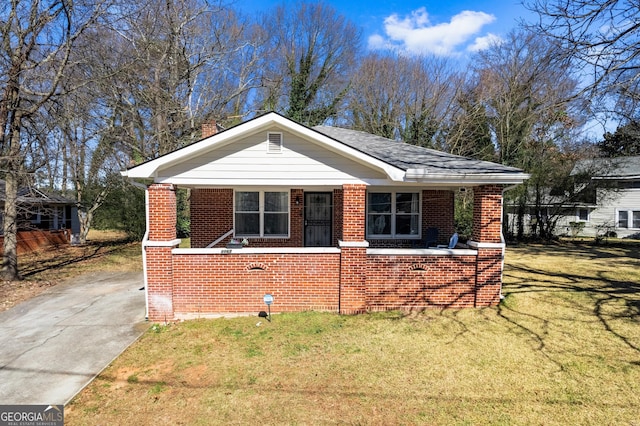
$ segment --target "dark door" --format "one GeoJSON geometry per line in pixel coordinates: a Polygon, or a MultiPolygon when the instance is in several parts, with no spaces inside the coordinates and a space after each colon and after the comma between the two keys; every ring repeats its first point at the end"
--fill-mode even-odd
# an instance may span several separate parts
{"type": "Polygon", "coordinates": [[[304,229],[305,235],[304,242],[306,247],[327,247],[331,246],[332,238],[332,193],[321,193],[315,192],[311,193],[305,192],[304,197],[304,229]]]}

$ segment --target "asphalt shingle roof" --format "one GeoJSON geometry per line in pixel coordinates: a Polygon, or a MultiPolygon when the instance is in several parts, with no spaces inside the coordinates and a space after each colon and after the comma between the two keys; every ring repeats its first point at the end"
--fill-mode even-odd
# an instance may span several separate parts
{"type": "Polygon", "coordinates": [[[410,144],[359,131],[329,126],[317,126],[313,129],[344,144],[405,171],[409,169],[424,169],[430,174],[502,174],[521,173],[520,169],[506,166],[491,162],[476,160],[410,144]]]}
{"type": "Polygon", "coordinates": [[[611,179],[631,179],[640,177],[640,156],[629,156],[625,157],[605,158],[599,158],[584,160],[577,162],[572,172],[574,175],[582,172],[586,172],[596,177],[611,179]]]}

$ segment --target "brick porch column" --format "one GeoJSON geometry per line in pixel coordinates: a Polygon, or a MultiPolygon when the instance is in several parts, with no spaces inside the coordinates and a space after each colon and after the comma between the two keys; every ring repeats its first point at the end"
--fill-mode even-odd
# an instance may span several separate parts
{"type": "Polygon", "coordinates": [[[366,185],[358,184],[344,184],[343,189],[342,218],[342,239],[338,242],[341,249],[340,280],[340,314],[353,314],[366,312],[366,278],[365,274],[367,259],[366,250],[369,244],[365,239],[365,225],[366,185]]]}
{"type": "Polygon", "coordinates": [[[173,320],[174,316],[173,305],[173,278],[171,250],[179,244],[180,240],[176,238],[176,222],[177,218],[176,203],[176,194],[173,185],[163,184],[152,184],[148,189],[148,222],[149,232],[148,239],[144,244],[146,260],[148,319],[153,322],[160,322],[173,320]]]}
{"type": "Polygon", "coordinates": [[[479,307],[494,306],[500,302],[500,298],[502,282],[502,275],[503,255],[505,246],[501,239],[502,217],[502,185],[486,185],[474,188],[473,234],[469,245],[478,251],[476,267],[476,283],[475,306],[479,307]]]}

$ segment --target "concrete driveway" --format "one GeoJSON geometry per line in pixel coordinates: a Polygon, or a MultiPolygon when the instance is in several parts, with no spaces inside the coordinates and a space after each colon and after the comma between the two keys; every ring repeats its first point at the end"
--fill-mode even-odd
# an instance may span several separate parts
{"type": "Polygon", "coordinates": [[[54,287],[37,296],[0,314],[0,404],[44,404],[51,405],[66,404],[115,358],[140,336],[147,326],[145,319],[145,306],[142,273],[91,273],[54,287]]]}

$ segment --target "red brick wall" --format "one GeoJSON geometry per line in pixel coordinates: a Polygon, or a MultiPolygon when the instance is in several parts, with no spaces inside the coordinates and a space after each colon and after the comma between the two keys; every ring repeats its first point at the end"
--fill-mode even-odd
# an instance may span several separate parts
{"type": "MultiPolygon", "coordinates": [[[[162,302],[170,301],[174,312],[181,314],[201,314],[227,312],[258,312],[266,309],[262,297],[267,293],[274,295],[275,301],[271,309],[273,313],[308,310],[329,311],[347,314],[395,309],[418,310],[429,308],[458,308],[495,305],[499,300],[499,288],[492,284],[481,287],[475,296],[475,256],[387,256],[373,255],[362,259],[366,265],[366,275],[350,277],[349,291],[341,294],[339,270],[348,266],[341,258],[355,261],[361,251],[343,257],[339,254],[293,254],[173,255],[173,295],[172,300],[166,286],[157,286],[153,296],[162,302]]],[[[165,313],[160,305],[154,307],[149,318],[161,322],[165,313]]],[[[483,272],[494,278],[500,272],[490,267],[483,272]]],[[[353,274],[357,267],[348,269],[346,274],[353,274]]],[[[358,249],[343,248],[343,253],[358,249]]]]}
{"type": "Polygon", "coordinates": [[[473,229],[472,240],[477,242],[494,243],[501,243],[502,193],[502,187],[498,185],[487,185],[474,188],[474,195],[473,229]]]}
{"type": "Polygon", "coordinates": [[[500,301],[502,272],[502,249],[488,249],[482,248],[478,250],[477,263],[477,298],[475,306],[481,307],[497,305],[500,301]]]}
{"type": "MultiPolygon", "coordinates": [[[[366,311],[366,290],[365,286],[366,246],[359,247],[345,246],[341,248],[340,267],[340,313],[353,314],[366,311]]],[[[343,185],[342,216],[342,242],[365,243],[366,185],[359,185],[349,184],[343,185]]]]}
{"type": "Polygon", "coordinates": [[[453,191],[437,190],[426,190],[422,191],[423,209],[422,229],[423,235],[428,227],[438,227],[438,244],[447,244],[451,235],[455,232],[454,225],[454,213],[455,207],[453,191]]]}
{"type": "Polygon", "coordinates": [[[340,313],[345,314],[355,314],[367,311],[366,300],[366,275],[368,272],[366,269],[367,259],[366,248],[356,247],[343,247],[341,250],[340,263],[340,313]]]}
{"type": "Polygon", "coordinates": [[[275,300],[271,308],[272,312],[312,310],[338,312],[339,294],[339,262],[340,254],[292,254],[174,255],[174,294],[173,301],[175,313],[255,312],[267,310],[263,300],[264,294],[269,293],[273,295],[275,300]]]}
{"type": "Polygon", "coordinates": [[[366,185],[349,184],[343,186],[342,225],[342,241],[356,241],[360,242],[365,240],[365,214],[366,192],[366,185]]]}
{"type": "MultiPolygon", "coordinates": [[[[302,189],[292,189],[290,193],[290,237],[285,246],[292,247],[299,247],[303,246],[303,238],[304,230],[303,232],[304,210],[304,194],[302,189]],[[297,197],[300,201],[300,204],[296,204],[297,197]]],[[[266,246],[270,246],[268,239],[266,246]]],[[[255,244],[251,245],[255,247],[255,244]]]]}
{"type": "Polygon", "coordinates": [[[381,310],[400,309],[416,310],[437,307],[449,307],[458,308],[474,306],[475,270],[475,255],[465,256],[369,256],[367,264],[366,297],[368,308],[373,311],[381,310]]]}
{"type": "MultiPolygon", "coordinates": [[[[310,309],[356,313],[371,310],[404,309],[421,309],[429,307],[455,307],[490,306],[499,303],[502,253],[501,249],[479,248],[476,266],[476,256],[367,256],[365,247],[347,245],[337,254],[249,254],[171,255],[171,247],[147,247],[150,311],[149,320],[158,321],[173,318],[173,313],[257,312],[266,308],[262,298],[268,292],[275,296],[272,312],[297,311],[310,309]]],[[[192,224],[196,247],[203,247],[231,229],[233,193],[230,189],[192,191],[192,224]],[[197,241],[196,229],[206,236],[197,241]]],[[[344,185],[343,189],[334,191],[335,239],[353,243],[365,243],[365,185],[344,185]]],[[[483,243],[500,242],[501,186],[483,186],[474,191],[474,240],[483,243]]],[[[152,240],[165,241],[175,238],[175,194],[170,186],[153,185],[150,190],[152,240]]],[[[423,208],[424,226],[437,226],[445,240],[453,230],[453,193],[449,191],[423,191],[423,208]]],[[[250,246],[274,246],[302,245],[303,218],[301,205],[295,205],[296,195],[304,195],[300,188],[291,191],[291,239],[271,239],[251,240],[250,246]]]]}
{"type": "MultiPolygon", "coordinates": [[[[233,189],[192,189],[190,199],[191,229],[191,247],[196,248],[204,248],[233,228],[233,189]]],[[[223,246],[231,237],[222,243],[223,246]]]]}
{"type": "MultiPolygon", "coordinates": [[[[33,230],[31,231],[18,231],[17,236],[17,254],[23,254],[30,253],[54,247],[59,247],[69,245],[70,234],[70,230],[33,230]]],[[[0,235],[0,253],[3,253],[3,247],[4,237],[0,235]]]]}
{"type": "MultiPolygon", "coordinates": [[[[191,248],[204,248],[233,228],[233,189],[193,189],[191,193],[190,209],[191,213],[191,248]]],[[[249,247],[301,247],[303,235],[303,189],[292,189],[290,195],[290,238],[249,238],[249,247]],[[295,205],[296,196],[300,196],[300,204],[295,205]]],[[[233,236],[229,236],[215,247],[223,247],[230,241],[233,236]]]]}
{"type": "Polygon", "coordinates": [[[173,279],[171,247],[145,247],[147,263],[147,275],[149,306],[148,319],[155,322],[164,322],[173,320],[174,316],[173,303],[173,279]]]}
{"type": "Polygon", "coordinates": [[[169,241],[176,238],[176,223],[177,219],[176,206],[176,195],[173,186],[168,184],[154,184],[148,187],[149,205],[149,239],[153,241],[169,241]]]}

